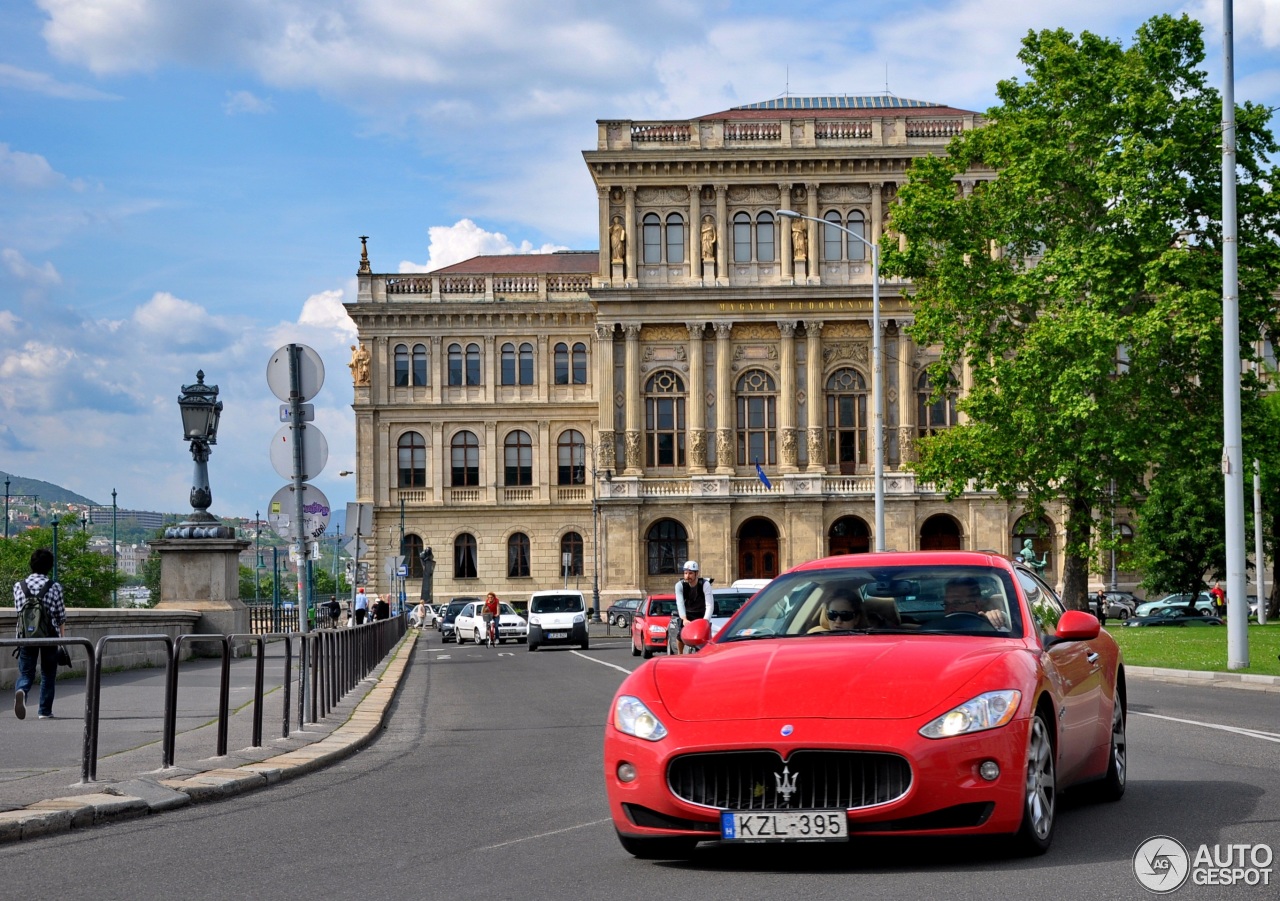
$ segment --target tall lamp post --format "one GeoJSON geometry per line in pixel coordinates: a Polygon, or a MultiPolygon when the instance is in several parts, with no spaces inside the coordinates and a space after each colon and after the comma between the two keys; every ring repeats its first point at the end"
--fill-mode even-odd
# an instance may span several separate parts
{"type": "Polygon", "coordinates": [[[52,579],[56,582],[58,578],[58,543],[59,517],[55,514],[51,522],[52,530],[52,550],[53,558],[52,579]]]}
{"type": "Polygon", "coordinates": [[[875,533],[875,551],[885,551],[883,444],[883,353],[881,341],[879,283],[879,245],[845,226],[782,208],[778,213],[779,217],[812,221],[843,232],[869,248],[872,266],[872,287],[873,445],[875,533]]]}
{"type": "Polygon", "coordinates": [[[216,437],[223,404],[218,399],[218,386],[204,384],[204,372],[199,370],[196,384],[183,385],[178,400],[183,424],[184,440],[188,441],[194,464],[193,485],[189,496],[193,511],[179,527],[167,530],[166,537],[182,538],[233,537],[233,530],[219,526],[219,520],[208,512],[212,499],[207,465],[212,445],[216,444],[216,437]]]}
{"type": "MultiPolygon", "coordinates": [[[[602,621],[599,581],[599,574],[601,558],[599,540],[599,509],[597,485],[598,473],[596,466],[596,458],[595,443],[591,445],[592,455],[592,512],[593,534],[593,614],[592,621],[598,623],[602,621]]],[[[612,470],[607,469],[604,473],[605,482],[612,482],[612,470]]]]}

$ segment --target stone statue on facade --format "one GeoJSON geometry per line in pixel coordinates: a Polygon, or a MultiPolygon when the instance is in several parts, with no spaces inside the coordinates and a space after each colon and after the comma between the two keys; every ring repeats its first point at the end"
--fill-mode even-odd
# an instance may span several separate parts
{"type": "Polygon", "coordinates": [[[620,217],[614,217],[609,230],[609,234],[611,253],[611,263],[624,263],[625,255],[626,235],[624,226],[620,217]]]}
{"type": "Polygon", "coordinates": [[[716,236],[714,223],[710,217],[704,217],[701,225],[700,234],[701,254],[703,260],[714,260],[715,256],[716,236]]]}
{"type": "Polygon", "coordinates": [[[428,545],[420,554],[423,575],[420,593],[420,598],[427,603],[432,603],[433,593],[433,578],[436,565],[432,548],[428,545]]]}
{"type": "Polygon", "coordinates": [[[1037,561],[1032,540],[1029,538],[1024,540],[1022,549],[1018,554],[1024,563],[1030,567],[1039,575],[1043,576],[1044,571],[1047,564],[1047,551],[1041,560],[1037,561]]]}
{"type": "Polygon", "coordinates": [[[353,380],[353,386],[368,386],[370,382],[370,355],[363,345],[351,345],[352,355],[349,365],[353,380]]]}
{"type": "Polygon", "coordinates": [[[804,220],[793,219],[791,223],[791,229],[793,253],[793,259],[798,260],[807,259],[808,247],[808,226],[804,220]]]}

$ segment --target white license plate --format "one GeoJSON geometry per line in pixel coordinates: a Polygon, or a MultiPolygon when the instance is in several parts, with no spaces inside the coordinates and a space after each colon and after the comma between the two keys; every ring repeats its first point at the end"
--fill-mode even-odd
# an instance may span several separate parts
{"type": "Polygon", "coordinates": [[[568,637],[568,632],[552,632],[547,635],[547,639],[563,639],[568,637]]]}
{"type": "Polygon", "coordinates": [[[848,821],[846,811],[811,810],[804,811],[747,812],[731,811],[721,811],[721,834],[724,841],[765,842],[788,842],[848,840],[848,821]]]}

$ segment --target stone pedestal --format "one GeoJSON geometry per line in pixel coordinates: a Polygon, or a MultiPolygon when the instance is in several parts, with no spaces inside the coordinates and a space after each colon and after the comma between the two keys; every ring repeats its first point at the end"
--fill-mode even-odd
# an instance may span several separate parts
{"type": "Polygon", "coordinates": [[[611,278],[614,285],[619,286],[623,284],[625,280],[624,264],[620,262],[613,262],[611,265],[611,278]]]}
{"type": "MultiPolygon", "coordinates": [[[[234,538],[167,538],[150,541],[150,548],[161,556],[161,585],[158,609],[189,610],[201,614],[196,626],[196,632],[223,634],[250,632],[250,613],[239,598],[239,554],[253,542],[234,538]]],[[[196,648],[197,653],[219,653],[215,648],[196,648]]]]}
{"type": "Polygon", "coordinates": [[[807,277],[807,262],[805,258],[800,257],[793,260],[793,265],[794,277],[797,282],[802,284],[807,277]]]}
{"type": "Polygon", "coordinates": [[[701,276],[705,284],[713,283],[715,278],[715,260],[704,258],[701,262],[701,276]]]}

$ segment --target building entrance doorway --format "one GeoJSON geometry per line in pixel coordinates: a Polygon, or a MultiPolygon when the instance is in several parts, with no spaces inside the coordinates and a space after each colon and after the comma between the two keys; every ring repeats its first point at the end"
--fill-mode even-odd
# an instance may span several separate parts
{"type": "Polygon", "coordinates": [[[744,523],[739,530],[738,543],[737,578],[748,579],[772,579],[779,574],[778,532],[772,521],[762,518],[753,518],[744,523]]]}

